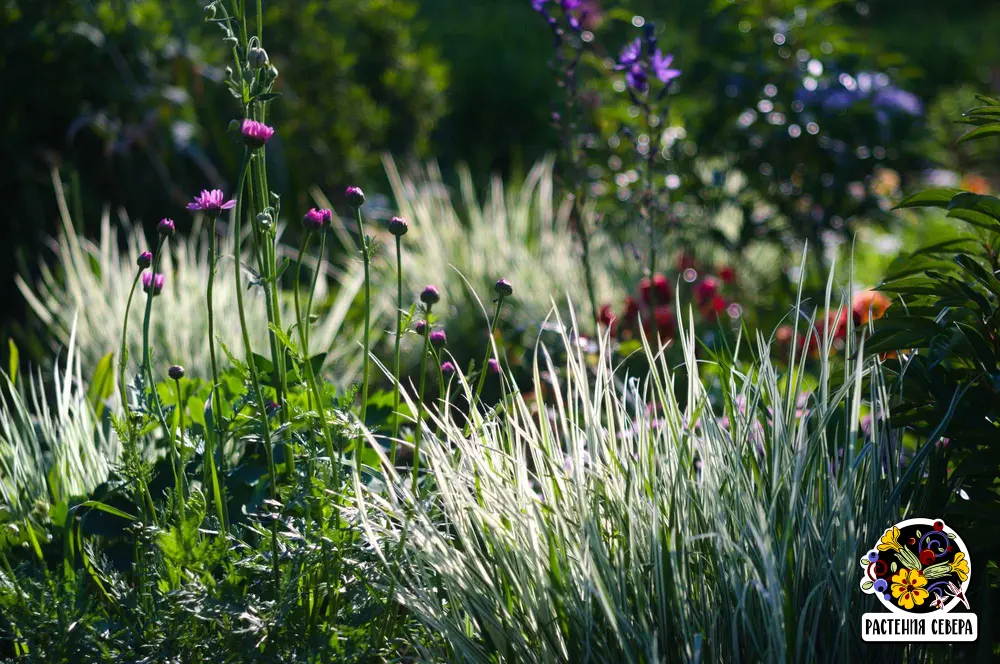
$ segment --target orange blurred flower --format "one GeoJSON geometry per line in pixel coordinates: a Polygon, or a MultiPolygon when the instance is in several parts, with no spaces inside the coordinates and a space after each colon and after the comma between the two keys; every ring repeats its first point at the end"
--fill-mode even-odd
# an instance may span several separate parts
{"type": "Polygon", "coordinates": [[[960,182],[960,187],[969,192],[981,195],[989,194],[991,190],[990,181],[985,177],[976,173],[971,173],[964,176],[960,182]]]}
{"type": "Polygon", "coordinates": [[[891,304],[891,300],[886,296],[874,290],[867,290],[855,294],[852,303],[852,307],[853,317],[855,325],[865,325],[872,320],[877,320],[881,318],[891,304]]]}

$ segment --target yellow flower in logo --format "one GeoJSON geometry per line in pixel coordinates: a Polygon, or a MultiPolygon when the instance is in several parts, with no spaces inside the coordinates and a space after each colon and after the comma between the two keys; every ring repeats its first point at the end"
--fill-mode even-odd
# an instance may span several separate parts
{"type": "Polygon", "coordinates": [[[892,595],[897,599],[897,603],[904,609],[912,610],[915,605],[922,605],[924,601],[929,595],[928,591],[923,587],[927,585],[927,580],[919,570],[903,568],[892,578],[892,595]]]}
{"type": "Polygon", "coordinates": [[[878,550],[883,551],[891,550],[898,551],[900,550],[900,545],[898,539],[900,532],[899,528],[893,527],[884,534],[877,546],[878,550]]]}
{"type": "Polygon", "coordinates": [[[969,574],[969,566],[964,553],[959,552],[949,564],[951,571],[957,573],[961,581],[966,581],[969,574]]]}

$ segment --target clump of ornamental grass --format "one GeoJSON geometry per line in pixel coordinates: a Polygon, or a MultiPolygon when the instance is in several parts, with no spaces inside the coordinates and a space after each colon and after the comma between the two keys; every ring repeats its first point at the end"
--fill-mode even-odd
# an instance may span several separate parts
{"type": "MultiPolygon", "coordinates": [[[[108,333],[111,326],[120,330],[136,265],[143,253],[149,251],[147,267],[152,263],[153,236],[147,239],[123,214],[115,219],[106,210],[96,242],[76,233],[59,179],[52,177],[60,212],[61,231],[52,244],[60,269],[55,269],[47,262],[40,262],[37,282],[18,276],[17,287],[50,337],[44,340],[53,353],[67,344],[75,317],[76,321],[76,343],[84,376],[91,376],[99,361],[110,352],[119,353],[121,341],[108,333]]],[[[210,378],[212,366],[206,291],[210,278],[211,254],[217,256],[217,272],[231,274],[233,250],[230,211],[221,214],[197,212],[192,232],[173,235],[159,271],[169,278],[156,303],[170,313],[169,317],[153,317],[152,334],[157,340],[156,357],[167,362],[182,358],[190,377],[210,378]],[[212,253],[210,228],[220,230],[212,253]]],[[[328,270],[320,270],[313,281],[316,304],[325,313],[310,326],[312,348],[327,353],[327,365],[340,368],[327,377],[346,386],[359,371],[361,356],[353,350],[362,333],[344,326],[351,304],[363,285],[360,280],[337,278],[328,270]]],[[[214,336],[231,349],[239,348],[241,335],[233,281],[216,277],[213,296],[214,336]]],[[[256,346],[267,343],[268,325],[262,290],[255,289],[246,294],[246,314],[251,342],[256,346]]],[[[141,357],[142,309],[133,307],[128,333],[128,348],[131,358],[141,357]]],[[[276,299],[283,320],[295,320],[292,292],[281,290],[276,299]]],[[[216,346],[221,371],[227,364],[216,346]]],[[[306,257],[307,267],[316,267],[315,257],[306,257]]],[[[277,223],[276,234],[280,237],[285,226],[277,223]]],[[[249,253],[244,253],[244,262],[249,265],[249,253]]]]}
{"type": "MultiPolygon", "coordinates": [[[[535,393],[529,397],[503,374],[506,399],[496,412],[471,411],[472,424],[455,420],[446,405],[430,409],[420,451],[428,482],[418,490],[384,463],[388,489],[375,491],[356,483],[368,540],[393,573],[395,600],[450,643],[452,660],[473,662],[634,661],[848,661],[862,656],[859,622],[865,609],[857,578],[857,562],[872,538],[919,497],[904,493],[900,469],[884,462],[899,457],[898,431],[868,438],[860,429],[862,402],[868,400],[883,412],[888,397],[878,359],[863,356],[863,346],[846,349],[851,360],[839,368],[824,358],[818,383],[808,381],[799,355],[785,373],[769,360],[771,339],[758,335],[735,349],[736,360],[697,358],[690,317],[683,318],[677,340],[684,359],[680,366],[669,365],[662,350],[644,341],[642,353],[653,370],[641,380],[621,374],[613,364],[606,336],[592,357],[575,342],[576,330],[557,317],[562,342],[537,348],[534,366],[535,393]]],[[[474,399],[474,386],[456,374],[456,400],[474,399]]],[[[827,329],[818,343],[830,359],[834,338],[827,329]]]]}
{"type": "MultiPolygon", "coordinates": [[[[552,296],[588,302],[587,283],[571,224],[571,207],[558,199],[551,160],[537,163],[522,182],[504,183],[498,178],[492,179],[484,201],[478,200],[471,173],[459,168],[459,188],[452,189],[434,165],[404,174],[388,156],[384,161],[396,208],[408,224],[398,268],[394,257],[371,262],[372,317],[374,330],[393,328],[384,322],[395,318],[397,309],[409,310],[409,303],[397,304],[397,279],[401,279],[401,292],[418,294],[425,284],[436,284],[441,288],[439,311],[451,311],[446,328],[453,340],[483,335],[483,319],[471,292],[490,292],[499,274],[505,276],[518,286],[517,307],[508,309],[504,323],[515,329],[534,330],[550,309],[552,296]]],[[[590,252],[597,302],[623,297],[631,266],[622,252],[597,234],[591,239],[590,252]]],[[[402,336],[404,371],[416,371],[422,338],[402,336]]],[[[356,254],[357,246],[344,219],[334,218],[334,230],[345,251],[356,254]]],[[[359,260],[344,266],[341,283],[353,285],[363,282],[363,266],[359,260]]],[[[386,243],[392,243],[391,230],[384,222],[386,243]]]]}

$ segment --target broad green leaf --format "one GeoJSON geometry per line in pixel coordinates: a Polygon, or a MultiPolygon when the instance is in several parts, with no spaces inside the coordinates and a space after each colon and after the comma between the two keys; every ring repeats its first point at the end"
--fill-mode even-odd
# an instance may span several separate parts
{"type": "Polygon", "coordinates": [[[996,295],[1000,296],[1000,283],[995,275],[985,269],[977,261],[966,255],[960,254],[954,257],[955,263],[959,265],[967,273],[983,286],[996,295]]]}
{"type": "Polygon", "coordinates": [[[972,210],[960,209],[953,209],[948,212],[947,217],[960,219],[971,225],[993,231],[998,231],[998,222],[989,216],[985,214],[972,210]]]}
{"type": "Polygon", "coordinates": [[[958,144],[990,137],[1000,136],[1000,123],[993,123],[981,126],[965,134],[957,140],[958,144]]]}
{"type": "Polygon", "coordinates": [[[1000,221],[1000,200],[996,197],[965,192],[958,195],[953,198],[948,205],[948,210],[968,210],[985,215],[995,220],[1000,221]]]}
{"type": "Polygon", "coordinates": [[[935,207],[946,208],[951,200],[957,195],[963,193],[962,190],[953,188],[932,188],[917,193],[905,199],[895,206],[895,209],[911,208],[916,207],[935,207]]]}
{"type": "Polygon", "coordinates": [[[87,399],[99,418],[104,408],[104,402],[114,394],[115,384],[113,361],[113,353],[109,352],[98,361],[88,390],[87,399]]]}

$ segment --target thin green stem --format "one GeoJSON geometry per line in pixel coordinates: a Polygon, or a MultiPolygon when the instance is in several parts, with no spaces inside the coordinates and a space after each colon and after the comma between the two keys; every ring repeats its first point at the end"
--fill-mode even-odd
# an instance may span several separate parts
{"type": "Polygon", "coordinates": [[[177,431],[183,438],[183,411],[182,394],[179,380],[175,380],[177,401],[175,425],[171,427],[170,438],[171,453],[173,457],[175,488],[179,519],[184,520],[186,511],[183,481],[183,469],[181,457],[177,444],[177,431]]]}
{"type": "Polygon", "coordinates": [[[425,318],[426,324],[424,331],[424,341],[420,369],[420,382],[418,400],[418,410],[414,441],[412,477],[412,491],[416,496],[418,488],[418,479],[420,459],[420,451],[426,382],[426,364],[429,353],[430,319],[430,306],[428,304],[425,318]]]}
{"type": "Polygon", "coordinates": [[[130,444],[134,442],[135,433],[133,427],[130,409],[128,403],[126,382],[125,381],[128,355],[128,330],[129,316],[133,298],[142,274],[141,268],[137,272],[132,284],[127,301],[122,332],[121,346],[119,358],[119,389],[121,402],[130,444]]]}
{"type": "Polygon", "coordinates": [[[401,235],[395,236],[397,263],[397,308],[396,331],[394,349],[394,376],[396,385],[394,397],[394,422],[390,453],[390,462],[395,465],[400,425],[400,417],[399,412],[401,388],[400,379],[400,344],[403,331],[402,326],[402,270],[401,247],[401,235]]]}
{"type": "Polygon", "coordinates": [[[355,212],[364,265],[365,287],[365,318],[363,347],[364,351],[362,371],[363,372],[362,383],[361,421],[366,424],[366,419],[369,385],[370,324],[371,308],[370,260],[368,243],[365,237],[360,208],[355,208],[355,212]]]}
{"type": "Polygon", "coordinates": [[[209,229],[209,271],[207,287],[208,325],[208,337],[213,384],[211,390],[213,417],[213,423],[218,441],[218,464],[216,468],[215,450],[212,442],[214,437],[206,435],[206,445],[203,459],[207,471],[210,464],[216,475],[216,482],[212,484],[206,483],[206,488],[217,484],[219,488],[218,502],[222,503],[219,507],[219,512],[222,516],[222,528],[226,529],[227,512],[226,508],[225,483],[226,444],[224,428],[217,425],[221,421],[222,413],[221,397],[219,393],[220,381],[216,350],[214,327],[214,285],[217,263],[217,235],[216,230],[218,217],[214,216],[209,229]]]}
{"type": "MultiPolygon", "coordinates": [[[[309,354],[309,344],[307,328],[310,311],[308,305],[305,311],[305,317],[303,319],[298,285],[301,279],[302,262],[312,236],[312,231],[307,231],[303,237],[299,251],[294,299],[303,363],[309,388],[313,398],[323,431],[325,447],[332,464],[334,460],[333,437],[326,418],[322,397],[319,391],[309,354]]],[[[339,479],[339,469],[335,469],[335,474],[339,479]]],[[[318,262],[316,270],[321,266],[318,262]]]]}
{"type": "Polygon", "coordinates": [[[503,297],[499,295],[495,312],[490,327],[490,334],[485,356],[480,371],[480,375],[475,394],[475,401],[479,400],[486,379],[488,362],[493,350],[493,340],[500,315],[503,302],[503,297]]]}
{"type": "MultiPolygon", "coordinates": [[[[234,229],[234,240],[235,266],[234,273],[238,310],[246,360],[256,398],[270,477],[270,493],[272,499],[277,500],[277,478],[275,468],[269,422],[258,370],[255,363],[246,318],[243,298],[242,275],[242,224],[244,192],[251,156],[249,151],[245,151],[244,161],[240,176],[236,194],[237,198],[234,229]]],[[[280,588],[280,571],[278,553],[276,520],[272,520],[272,557],[275,588],[280,588]]]]}
{"type": "Polygon", "coordinates": [[[320,234],[320,246],[318,254],[316,269],[313,272],[306,304],[306,320],[307,324],[306,331],[306,336],[307,340],[311,340],[311,313],[313,306],[313,298],[317,285],[323,262],[326,255],[326,233],[325,231],[320,234]]]}

